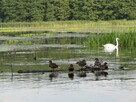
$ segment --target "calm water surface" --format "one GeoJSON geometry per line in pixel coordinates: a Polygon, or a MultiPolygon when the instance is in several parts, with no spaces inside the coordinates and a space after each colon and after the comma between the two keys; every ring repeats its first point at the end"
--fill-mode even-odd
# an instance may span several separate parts
{"type": "Polygon", "coordinates": [[[48,36],[43,34],[24,37],[25,36],[5,36],[0,38],[0,63],[1,65],[0,70],[3,70],[3,73],[0,73],[0,102],[136,102],[136,69],[135,71],[136,65],[136,48],[121,48],[112,52],[105,52],[102,47],[92,48],[83,45],[83,42],[87,39],[88,35],[84,34],[72,34],[51,34],[48,36]],[[108,75],[107,77],[102,76],[96,77],[94,73],[85,73],[88,75],[85,77],[79,77],[78,73],[74,73],[73,78],[69,77],[68,73],[58,73],[58,76],[54,78],[49,78],[50,73],[23,73],[21,74],[17,73],[18,70],[23,69],[27,70],[50,69],[48,66],[48,61],[51,60],[60,65],[60,69],[66,69],[70,64],[74,64],[75,69],[79,67],[75,63],[80,60],[85,59],[88,65],[93,64],[96,57],[98,57],[102,62],[107,62],[109,66],[108,75]],[[124,65],[125,71],[117,68],[124,65]],[[36,60],[32,59],[36,56],[36,60]],[[11,71],[13,70],[13,76],[11,71]]]}

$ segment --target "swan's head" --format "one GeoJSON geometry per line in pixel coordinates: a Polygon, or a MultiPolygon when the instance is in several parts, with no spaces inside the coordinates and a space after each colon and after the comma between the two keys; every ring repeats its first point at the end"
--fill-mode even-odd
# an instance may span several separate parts
{"type": "Polygon", "coordinates": [[[118,38],[116,38],[116,40],[121,40],[118,38]]]}

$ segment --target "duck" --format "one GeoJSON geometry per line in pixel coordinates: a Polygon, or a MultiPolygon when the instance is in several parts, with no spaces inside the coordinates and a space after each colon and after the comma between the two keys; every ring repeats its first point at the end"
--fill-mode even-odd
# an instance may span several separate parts
{"type": "Polygon", "coordinates": [[[105,70],[109,69],[106,61],[103,65],[100,65],[100,68],[101,70],[105,70]]]}
{"type": "Polygon", "coordinates": [[[98,58],[95,58],[94,66],[100,66],[101,64],[101,63],[98,58]]]}
{"type": "Polygon", "coordinates": [[[93,68],[91,66],[85,65],[85,67],[83,68],[81,68],[77,71],[89,71],[93,68]]]}
{"type": "Polygon", "coordinates": [[[125,70],[124,67],[125,66],[120,66],[119,69],[121,70],[125,70]]]}
{"type": "Polygon", "coordinates": [[[56,63],[52,63],[51,59],[50,61],[49,59],[49,66],[51,69],[52,67],[53,73],[55,69],[59,67],[58,66],[56,63]]]}
{"type": "Polygon", "coordinates": [[[69,68],[68,66],[68,71],[74,71],[74,69],[73,64],[70,64],[69,68]]]}
{"type": "Polygon", "coordinates": [[[86,60],[81,60],[83,61],[79,61],[75,63],[77,64],[81,67],[84,67],[86,64],[86,60]]]}
{"type": "Polygon", "coordinates": [[[116,45],[108,43],[108,44],[103,45],[105,49],[111,51],[118,48],[118,42],[119,38],[116,38],[116,45]]]}

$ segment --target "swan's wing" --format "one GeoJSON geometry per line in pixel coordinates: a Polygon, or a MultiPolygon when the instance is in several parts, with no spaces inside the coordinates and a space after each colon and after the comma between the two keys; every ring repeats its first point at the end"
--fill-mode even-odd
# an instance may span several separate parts
{"type": "Polygon", "coordinates": [[[102,46],[106,47],[105,48],[111,44],[106,44],[102,46]]]}
{"type": "Polygon", "coordinates": [[[109,48],[114,47],[116,46],[112,44],[111,44],[106,44],[102,46],[107,47],[111,47],[109,48]]]}
{"type": "Polygon", "coordinates": [[[106,44],[105,43],[104,48],[108,50],[112,50],[116,49],[116,46],[112,44],[106,44]]]}

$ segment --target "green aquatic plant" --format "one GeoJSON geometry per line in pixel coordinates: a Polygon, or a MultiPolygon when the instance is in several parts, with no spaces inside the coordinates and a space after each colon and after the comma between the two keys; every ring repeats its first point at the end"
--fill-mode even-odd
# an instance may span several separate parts
{"type": "Polygon", "coordinates": [[[136,32],[135,31],[131,31],[127,33],[118,32],[114,32],[114,31],[110,33],[102,33],[90,34],[90,36],[85,43],[86,44],[90,46],[101,46],[107,43],[110,43],[115,44],[115,39],[118,37],[120,39],[119,44],[120,47],[136,47],[136,32]]]}

